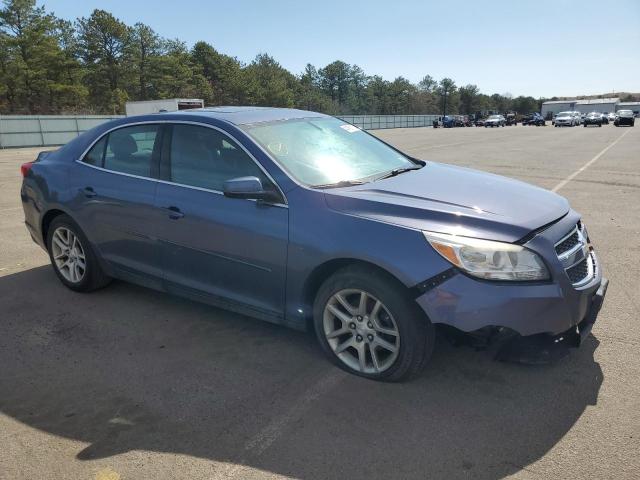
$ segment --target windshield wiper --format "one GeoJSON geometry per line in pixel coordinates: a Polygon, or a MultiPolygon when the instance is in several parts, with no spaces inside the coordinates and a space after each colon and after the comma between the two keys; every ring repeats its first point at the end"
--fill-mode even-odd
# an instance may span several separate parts
{"type": "Polygon", "coordinates": [[[394,169],[376,178],[375,180],[379,180],[396,176],[402,173],[423,168],[424,164],[419,166],[406,167],[398,168],[394,169]]]}
{"type": "Polygon", "coordinates": [[[351,186],[361,185],[367,182],[356,180],[343,180],[341,181],[332,183],[312,185],[311,188],[335,188],[351,186]]]}

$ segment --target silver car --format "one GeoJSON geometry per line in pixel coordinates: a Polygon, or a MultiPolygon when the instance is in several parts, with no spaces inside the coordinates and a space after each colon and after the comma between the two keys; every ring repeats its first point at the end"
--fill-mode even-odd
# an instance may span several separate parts
{"type": "Polygon", "coordinates": [[[555,127],[564,126],[569,126],[574,127],[577,123],[576,118],[574,112],[570,111],[564,111],[566,112],[561,112],[556,116],[555,121],[555,127]]]}
{"type": "Polygon", "coordinates": [[[484,124],[485,128],[488,127],[504,127],[506,123],[506,118],[502,115],[491,115],[485,120],[484,124]]]}
{"type": "Polygon", "coordinates": [[[583,117],[581,113],[576,111],[571,112],[573,113],[576,120],[576,125],[581,125],[583,121],[583,117]]]}

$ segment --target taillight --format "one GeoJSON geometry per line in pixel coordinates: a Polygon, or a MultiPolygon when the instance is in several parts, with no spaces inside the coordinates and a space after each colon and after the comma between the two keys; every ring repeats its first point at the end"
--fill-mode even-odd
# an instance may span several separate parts
{"type": "Polygon", "coordinates": [[[27,176],[32,167],[34,162],[29,162],[22,164],[20,168],[22,176],[25,177],[27,176]]]}

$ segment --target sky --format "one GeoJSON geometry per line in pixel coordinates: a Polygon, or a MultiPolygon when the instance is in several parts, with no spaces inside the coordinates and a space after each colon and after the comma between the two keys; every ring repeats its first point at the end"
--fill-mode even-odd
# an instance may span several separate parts
{"type": "Polygon", "coordinates": [[[181,39],[190,46],[203,39],[221,52],[248,63],[259,53],[266,52],[294,74],[300,74],[308,62],[319,68],[337,59],[358,65],[369,75],[377,74],[390,81],[400,75],[416,83],[426,74],[438,79],[450,76],[459,86],[471,83],[477,85],[481,92],[543,97],[600,94],[624,91],[640,92],[640,0],[562,0],[510,1],[344,0],[101,0],[39,0],[38,4],[60,17],[72,20],[89,15],[95,7],[107,10],[127,24],[146,23],[162,36],[181,39]]]}

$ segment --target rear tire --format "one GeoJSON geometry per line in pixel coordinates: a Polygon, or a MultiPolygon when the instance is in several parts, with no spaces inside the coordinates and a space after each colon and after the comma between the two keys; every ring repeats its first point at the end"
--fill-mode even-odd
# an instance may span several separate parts
{"type": "Polygon", "coordinates": [[[395,382],[409,379],[420,373],[432,355],[435,338],[435,331],[433,325],[402,286],[392,279],[373,269],[360,266],[349,266],[337,272],[326,280],[319,289],[314,303],[313,314],[315,332],[323,351],[332,362],[347,372],[373,380],[395,382]]]}
{"type": "Polygon", "coordinates": [[[87,238],[75,221],[66,215],[60,215],[51,222],[47,234],[47,248],[52,266],[56,274],[62,283],[70,289],[79,292],[89,292],[106,286],[112,280],[103,271],[91,245],[87,238]]]}

